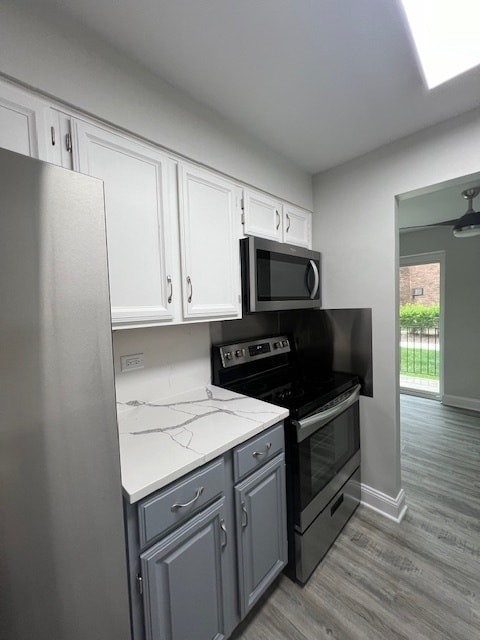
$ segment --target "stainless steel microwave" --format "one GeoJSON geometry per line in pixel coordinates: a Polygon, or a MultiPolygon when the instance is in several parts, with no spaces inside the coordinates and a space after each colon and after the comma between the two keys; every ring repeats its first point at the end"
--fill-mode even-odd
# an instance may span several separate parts
{"type": "Polygon", "coordinates": [[[244,309],[246,313],[265,311],[275,311],[291,309],[316,308],[321,307],[321,286],[320,253],[299,247],[254,237],[249,237],[241,240],[242,272],[242,289],[244,309]]]}

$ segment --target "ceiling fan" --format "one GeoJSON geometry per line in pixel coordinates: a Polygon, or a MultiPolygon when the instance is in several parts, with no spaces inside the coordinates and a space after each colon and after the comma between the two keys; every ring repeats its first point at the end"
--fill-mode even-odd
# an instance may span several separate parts
{"type": "Polygon", "coordinates": [[[473,201],[476,196],[480,194],[480,186],[467,189],[461,192],[462,197],[468,201],[467,211],[460,217],[455,219],[438,222],[426,225],[422,225],[415,227],[407,227],[400,230],[402,231],[419,229],[431,227],[444,226],[449,226],[453,227],[453,234],[457,237],[468,237],[480,235],[480,211],[473,210],[473,201]]]}

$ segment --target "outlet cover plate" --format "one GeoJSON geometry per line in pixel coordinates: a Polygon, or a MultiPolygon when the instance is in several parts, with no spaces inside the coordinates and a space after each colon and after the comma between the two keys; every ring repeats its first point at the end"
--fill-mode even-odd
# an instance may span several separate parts
{"type": "Polygon", "coordinates": [[[140,369],[144,368],[144,356],[143,352],[138,354],[126,355],[120,357],[121,372],[123,372],[140,369]]]}

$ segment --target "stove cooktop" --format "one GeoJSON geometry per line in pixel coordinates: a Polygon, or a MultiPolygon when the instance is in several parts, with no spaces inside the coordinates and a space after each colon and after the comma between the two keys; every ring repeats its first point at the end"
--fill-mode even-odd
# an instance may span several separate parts
{"type": "Polygon", "coordinates": [[[341,372],[331,372],[327,375],[319,377],[294,374],[289,370],[238,382],[228,386],[233,391],[287,408],[294,419],[299,419],[317,410],[332,399],[358,384],[358,378],[354,375],[341,372]]]}
{"type": "Polygon", "coordinates": [[[318,410],[322,406],[356,385],[359,381],[357,376],[342,372],[328,371],[308,373],[301,361],[295,357],[294,341],[288,335],[280,335],[227,344],[214,345],[212,349],[212,368],[214,384],[248,396],[263,400],[288,409],[292,418],[299,419],[318,410]]]}

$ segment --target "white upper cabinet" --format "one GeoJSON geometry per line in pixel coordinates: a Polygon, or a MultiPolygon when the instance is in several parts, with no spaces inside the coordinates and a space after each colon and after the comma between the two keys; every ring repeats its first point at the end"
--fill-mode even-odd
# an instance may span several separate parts
{"type": "Polygon", "coordinates": [[[239,318],[242,314],[239,239],[245,234],[311,247],[311,214],[254,189],[243,189],[238,183],[214,172],[186,162],[150,144],[7,82],[0,79],[0,147],[41,159],[101,179],[104,184],[112,321],[114,329],[239,318]]]}
{"type": "MultiPolygon", "coordinates": [[[[114,328],[156,325],[215,319],[241,317],[239,259],[240,212],[238,188],[216,174],[182,164],[177,170],[177,163],[152,146],[83,121],[73,120],[73,169],[104,180],[112,320],[114,328]]],[[[64,126],[63,133],[68,132],[68,126],[64,126]]]]}
{"type": "Polygon", "coordinates": [[[41,159],[47,159],[47,145],[46,138],[47,132],[44,120],[45,107],[43,103],[29,93],[11,86],[6,83],[0,82],[0,147],[29,156],[41,159]]]}
{"type": "Polygon", "coordinates": [[[110,287],[113,325],[127,326],[155,324],[172,320],[175,314],[174,295],[174,281],[172,255],[173,238],[170,219],[171,195],[171,181],[174,170],[173,162],[154,148],[84,122],[75,121],[74,168],[104,181],[110,287]]]}
{"type": "Polygon", "coordinates": [[[283,242],[308,248],[312,248],[312,213],[298,208],[288,204],[283,204],[283,242]]]}
{"type": "Polygon", "coordinates": [[[285,203],[266,194],[249,189],[245,189],[243,202],[244,214],[244,234],[251,235],[308,248],[312,248],[312,213],[289,204],[285,203]]]}
{"type": "Polygon", "coordinates": [[[244,196],[243,204],[244,212],[244,230],[245,234],[261,237],[281,242],[282,240],[282,203],[278,200],[268,196],[268,195],[248,189],[244,189],[244,196]]]}
{"type": "Polygon", "coordinates": [[[241,317],[240,261],[239,252],[240,222],[240,190],[231,182],[211,172],[186,164],[179,164],[179,205],[182,279],[183,287],[183,314],[186,319],[215,318],[228,318],[241,317]]]}

